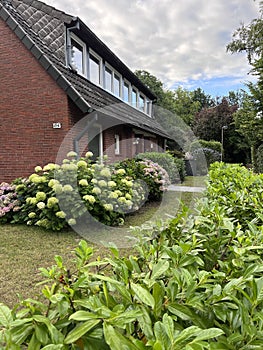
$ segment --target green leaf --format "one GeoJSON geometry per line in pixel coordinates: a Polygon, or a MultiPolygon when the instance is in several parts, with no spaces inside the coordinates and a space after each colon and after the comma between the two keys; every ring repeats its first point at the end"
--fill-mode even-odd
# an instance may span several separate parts
{"type": "Polygon", "coordinates": [[[141,314],[138,318],[139,323],[141,328],[147,339],[151,339],[153,336],[153,330],[152,321],[150,316],[148,312],[144,306],[140,306],[141,314]]]}
{"type": "Polygon", "coordinates": [[[98,325],[101,321],[102,320],[91,320],[87,321],[81,325],[74,328],[67,336],[64,341],[65,344],[69,344],[73,343],[83,336],[83,335],[87,333],[93,328],[98,325]]]}
{"type": "Polygon", "coordinates": [[[10,323],[14,320],[13,319],[11,311],[7,306],[1,303],[0,304],[0,325],[5,326],[3,327],[8,328],[10,323]]]}
{"type": "Polygon", "coordinates": [[[32,332],[34,329],[34,327],[33,326],[29,324],[24,324],[26,325],[19,326],[12,328],[10,332],[12,337],[13,342],[20,345],[21,344],[23,343],[32,332]]]}
{"type": "Polygon", "coordinates": [[[154,332],[157,342],[161,344],[163,349],[170,349],[171,345],[170,339],[169,338],[166,332],[166,330],[164,324],[161,322],[159,321],[154,324],[154,332]]]}
{"type": "Polygon", "coordinates": [[[63,344],[59,344],[55,345],[56,344],[51,344],[49,345],[48,345],[41,349],[42,350],[60,350],[64,349],[64,345],[63,344]]]}
{"type": "Polygon", "coordinates": [[[151,307],[152,308],[154,308],[155,304],[155,302],[154,298],[150,293],[150,292],[140,285],[133,283],[131,283],[131,287],[138,299],[143,303],[151,307]]]}
{"type": "Polygon", "coordinates": [[[186,342],[190,342],[190,338],[194,337],[201,331],[199,327],[194,326],[190,326],[182,331],[174,341],[174,344],[179,345],[186,344],[186,342]]]}
{"type": "Polygon", "coordinates": [[[163,323],[166,330],[166,332],[168,336],[172,343],[174,336],[174,322],[172,318],[173,317],[168,316],[168,314],[164,314],[163,319],[163,323]]]}
{"type": "Polygon", "coordinates": [[[35,333],[36,337],[39,341],[40,343],[41,341],[41,344],[45,345],[47,344],[49,340],[47,328],[45,326],[41,325],[35,325],[35,333]]]}
{"type": "Polygon", "coordinates": [[[41,346],[41,344],[39,340],[37,338],[35,333],[34,333],[30,340],[29,344],[28,345],[28,350],[39,350],[41,346]]]}
{"type": "Polygon", "coordinates": [[[152,274],[151,279],[155,280],[156,279],[165,273],[169,268],[169,262],[167,261],[160,260],[157,264],[153,266],[153,270],[152,274]]]}
{"type": "Polygon", "coordinates": [[[214,328],[208,328],[210,329],[200,330],[200,331],[198,335],[194,340],[193,342],[196,342],[202,340],[207,340],[213,338],[215,338],[224,334],[224,331],[220,330],[222,329],[214,328]]]}
{"type": "Polygon", "coordinates": [[[69,317],[69,320],[84,321],[90,320],[93,319],[98,319],[98,316],[96,314],[89,312],[81,310],[76,312],[69,317]]]}
{"type": "Polygon", "coordinates": [[[116,330],[115,330],[113,326],[109,325],[105,322],[104,322],[103,326],[104,332],[104,336],[107,343],[110,347],[111,350],[137,350],[140,349],[127,338],[125,337],[116,330]]]}
{"type": "Polygon", "coordinates": [[[155,302],[154,311],[154,315],[156,319],[160,319],[159,318],[162,312],[163,304],[163,300],[165,293],[165,288],[160,285],[159,283],[155,283],[153,287],[153,295],[155,302]]]}

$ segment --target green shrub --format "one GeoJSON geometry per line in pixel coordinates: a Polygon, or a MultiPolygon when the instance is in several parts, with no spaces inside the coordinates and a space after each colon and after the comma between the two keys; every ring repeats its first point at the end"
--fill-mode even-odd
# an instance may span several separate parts
{"type": "Polygon", "coordinates": [[[152,152],[148,152],[146,153],[141,153],[137,155],[138,160],[139,159],[147,159],[151,160],[156,163],[158,163],[161,167],[165,169],[169,176],[171,182],[173,183],[180,182],[180,180],[183,180],[184,176],[184,162],[175,158],[170,154],[168,153],[152,152]]]}
{"type": "Polygon", "coordinates": [[[41,268],[46,284],[41,298],[24,300],[12,310],[0,303],[0,349],[54,349],[71,350],[75,349],[112,350],[126,349],[137,350],[176,349],[180,350],[235,349],[261,349],[263,341],[262,309],[263,305],[263,236],[262,223],[254,219],[262,217],[262,176],[255,176],[246,169],[237,165],[231,166],[215,162],[210,170],[207,197],[198,204],[195,215],[189,215],[186,209],[168,223],[159,223],[152,226],[135,229],[134,234],[137,241],[132,253],[128,256],[121,256],[119,250],[114,246],[110,246],[111,256],[101,259],[92,260],[93,250],[85,241],[81,241],[75,251],[74,265],[71,270],[65,266],[60,256],[55,257],[56,264],[50,268],[41,268]],[[243,204],[243,217],[236,216],[236,203],[243,204]],[[251,212],[251,190],[254,201],[254,216],[245,214],[251,212]],[[250,191],[240,192],[245,184],[250,191]],[[237,196],[232,196],[236,190],[237,196]]]}
{"type": "Polygon", "coordinates": [[[208,148],[215,151],[219,153],[221,153],[221,143],[217,141],[211,140],[210,141],[199,139],[201,140],[197,140],[191,143],[189,151],[191,153],[200,148],[208,148]]]}
{"type": "Polygon", "coordinates": [[[256,220],[263,225],[263,175],[254,174],[252,171],[243,166],[236,164],[227,164],[218,162],[211,165],[209,173],[209,178],[207,192],[209,199],[214,201],[227,211],[228,215],[238,221],[240,225],[247,227],[247,223],[256,220]]]}
{"type": "Polygon", "coordinates": [[[262,173],[263,173],[263,144],[261,144],[258,148],[256,154],[256,168],[257,172],[262,173]]]}

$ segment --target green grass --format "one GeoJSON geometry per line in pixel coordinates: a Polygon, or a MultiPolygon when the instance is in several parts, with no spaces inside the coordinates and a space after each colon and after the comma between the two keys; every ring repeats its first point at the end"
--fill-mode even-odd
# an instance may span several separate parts
{"type": "MultiPolygon", "coordinates": [[[[70,266],[70,262],[73,257],[72,252],[77,245],[80,239],[85,238],[97,249],[96,255],[104,256],[109,251],[101,244],[101,240],[105,242],[110,241],[118,245],[124,254],[129,252],[132,248],[132,242],[126,237],[131,235],[130,226],[138,226],[161,219],[165,219],[171,216],[175,216],[180,209],[180,201],[192,208],[198,197],[203,195],[199,193],[189,193],[167,192],[164,196],[162,201],[158,203],[148,203],[137,212],[128,216],[124,227],[108,228],[104,226],[94,227],[85,227],[84,231],[77,233],[70,229],[62,231],[58,233],[49,231],[36,227],[29,227],[22,225],[0,225],[0,301],[12,306],[19,301],[19,296],[23,298],[33,297],[41,292],[41,287],[35,285],[43,279],[39,273],[39,267],[48,267],[54,264],[54,255],[61,255],[66,264],[70,266]]],[[[187,180],[185,184],[193,183],[193,179],[187,180]]]]}

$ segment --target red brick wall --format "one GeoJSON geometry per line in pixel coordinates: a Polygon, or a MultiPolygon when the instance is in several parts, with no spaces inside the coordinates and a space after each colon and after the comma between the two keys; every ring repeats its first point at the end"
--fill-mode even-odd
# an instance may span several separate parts
{"type": "Polygon", "coordinates": [[[133,145],[133,135],[132,130],[130,127],[123,125],[118,125],[104,131],[103,134],[103,148],[104,154],[108,155],[110,161],[112,162],[125,159],[126,158],[130,158],[134,156],[133,145]],[[118,134],[120,138],[120,153],[119,155],[115,155],[115,135],[118,134]]]}
{"type": "Polygon", "coordinates": [[[68,100],[66,94],[57,85],[53,79],[49,76],[32,55],[24,46],[12,31],[8,28],[4,22],[0,18],[0,126],[1,130],[0,141],[0,183],[3,181],[9,181],[17,177],[25,176],[33,172],[36,165],[44,165],[49,162],[54,162],[56,158],[56,154],[62,140],[69,127],[68,113],[68,100]],[[62,129],[53,129],[53,123],[58,122],[62,124],[62,129]]]}

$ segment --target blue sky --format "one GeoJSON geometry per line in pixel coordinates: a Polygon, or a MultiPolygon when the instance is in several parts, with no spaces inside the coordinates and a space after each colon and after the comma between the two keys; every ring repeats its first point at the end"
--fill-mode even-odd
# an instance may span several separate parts
{"type": "Polygon", "coordinates": [[[42,0],[47,3],[70,14],[80,17],[99,37],[131,70],[140,69],[146,70],[161,80],[167,88],[171,89],[181,86],[189,90],[201,87],[206,93],[215,97],[227,95],[230,90],[235,91],[244,87],[244,82],[252,80],[252,76],[248,75],[250,68],[247,63],[245,54],[238,54],[232,55],[226,52],[226,46],[231,40],[233,32],[243,23],[247,24],[259,16],[259,0],[171,0],[91,0],[84,2],[80,0],[42,0]]]}

